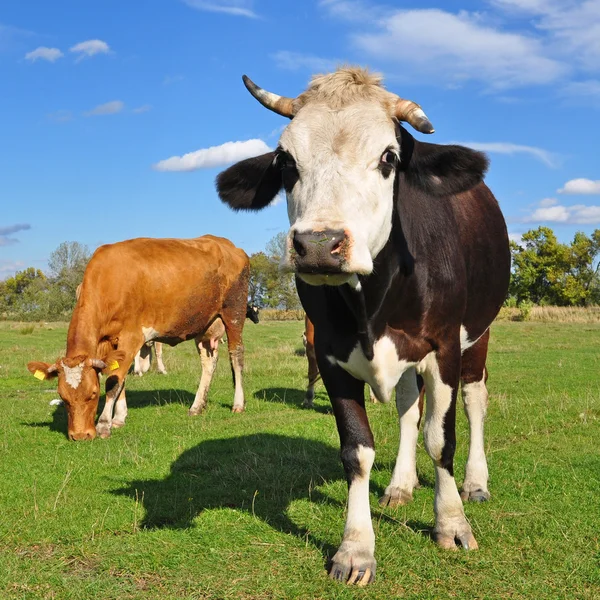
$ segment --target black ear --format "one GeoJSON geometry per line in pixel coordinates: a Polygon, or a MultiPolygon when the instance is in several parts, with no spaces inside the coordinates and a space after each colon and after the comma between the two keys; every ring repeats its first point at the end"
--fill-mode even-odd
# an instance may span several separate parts
{"type": "Polygon", "coordinates": [[[271,152],[262,155],[244,160],[230,167],[218,175],[216,182],[217,192],[222,201],[235,210],[260,210],[269,204],[280,190],[282,186],[282,178],[281,171],[276,162],[276,152],[271,152]]]}
{"type": "Polygon", "coordinates": [[[467,191],[483,181],[489,162],[485,154],[466,147],[455,145],[439,145],[417,141],[401,127],[401,131],[398,137],[401,144],[401,155],[408,155],[408,161],[401,160],[406,179],[409,184],[419,188],[427,193],[439,196],[452,195],[467,191]]]}

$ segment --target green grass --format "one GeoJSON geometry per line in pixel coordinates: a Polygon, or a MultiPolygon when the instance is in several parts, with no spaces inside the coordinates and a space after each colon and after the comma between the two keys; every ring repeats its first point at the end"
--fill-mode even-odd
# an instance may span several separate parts
{"type": "MultiPolygon", "coordinates": [[[[443,552],[427,537],[433,522],[433,466],[419,443],[418,468],[422,484],[410,506],[381,510],[376,500],[388,483],[397,448],[397,421],[394,405],[368,405],[378,453],[371,483],[371,503],[376,534],[377,581],[365,591],[330,582],[323,565],[339,544],[344,526],[346,486],[339,460],[337,431],[322,384],[317,387],[316,411],[301,410],[306,370],[305,358],[300,355],[302,322],[246,323],[246,414],[231,415],[233,391],[224,347],[205,415],[193,418],[186,416],[199,380],[199,361],[191,342],[164,352],[168,376],[155,373],[128,380],[128,423],[108,440],[79,443],[67,442],[65,408],[48,406],[57,395],[51,382],[38,382],[24,367],[29,360],[52,360],[63,354],[67,328],[61,324],[39,325],[27,334],[5,323],[0,331],[0,599],[54,598],[58,599],[285,598],[455,598],[600,599],[600,326],[579,324],[501,323],[494,325],[489,362],[491,399],[486,436],[492,501],[465,507],[481,549],[477,552],[443,552]]],[[[461,484],[467,448],[466,421],[461,410],[458,421],[457,482],[461,484]]]]}

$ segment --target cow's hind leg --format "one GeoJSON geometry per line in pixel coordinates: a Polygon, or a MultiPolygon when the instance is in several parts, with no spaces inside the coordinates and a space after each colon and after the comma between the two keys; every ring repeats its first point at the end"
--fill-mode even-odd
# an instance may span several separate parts
{"type": "Polygon", "coordinates": [[[426,357],[418,367],[423,373],[427,395],[427,406],[424,430],[424,439],[426,450],[434,462],[435,474],[435,491],[434,508],[435,516],[434,539],[442,548],[455,549],[457,539],[465,549],[474,549],[478,547],[470,526],[465,516],[462,502],[454,479],[453,462],[456,443],[455,429],[456,399],[460,376],[460,367],[461,361],[460,348],[458,347],[442,348],[426,357]]]}
{"type": "Polygon", "coordinates": [[[342,542],[332,561],[330,572],[330,578],[362,586],[366,585],[375,578],[376,562],[374,557],[375,537],[371,519],[369,495],[369,486],[370,474],[375,455],[373,438],[369,425],[365,408],[364,395],[364,383],[356,379],[338,367],[334,367],[326,360],[318,362],[325,386],[329,394],[337,424],[341,445],[341,458],[348,484],[348,500],[346,522],[342,542]]]}
{"type": "Polygon", "coordinates": [[[199,387],[196,393],[195,399],[190,409],[188,414],[192,416],[200,414],[206,407],[209,388],[215,371],[217,366],[218,358],[218,342],[213,346],[210,340],[204,342],[200,337],[195,339],[198,352],[201,360],[202,372],[199,387]]]}
{"type": "Polygon", "coordinates": [[[244,363],[244,348],[242,340],[242,333],[245,319],[246,301],[246,294],[243,294],[244,304],[239,306],[237,310],[233,308],[223,312],[221,316],[226,332],[228,348],[234,387],[234,400],[231,412],[238,413],[244,412],[245,402],[242,379],[244,363]]]}
{"type": "Polygon", "coordinates": [[[487,373],[485,365],[486,361],[489,337],[489,329],[474,345],[465,351],[462,358],[461,385],[464,404],[464,409],[468,419],[470,430],[470,438],[469,451],[461,497],[464,501],[468,500],[478,502],[487,501],[490,497],[488,486],[488,471],[484,445],[484,421],[486,416],[488,403],[488,394],[486,385],[487,373]]]}
{"type": "Polygon", "coordinates": [[[414,367],[404,372],[396,387],[396,403],[400,426],[400,440],[397,458],[390,483],[379,502],[381,506],[388,506],[393,507],[406,504],[413,500],[413,489],[419,485],[416,468],[416,449],[419,427],[423,406],[423,386],[419,384],[414,367]]]}
{"type": "Polygon", "coordinates": [[[310,343],[307,343],[306,348],[306,352],[308,364],[308,384],[303,404],[304,407],[308,408],[312,408],[315,394],[314,389],[315,385],[319,378],[319,371],[315,354],[314,345],[310,343]]]}
{"type": "Polygon", "coordinates": [[[165,375],[167,374],[167,372],[163,362],[163,344],[160,342],[155,342],[154,347],[156,356],[157,364],[157,368],[159,373],[165,375]]]}

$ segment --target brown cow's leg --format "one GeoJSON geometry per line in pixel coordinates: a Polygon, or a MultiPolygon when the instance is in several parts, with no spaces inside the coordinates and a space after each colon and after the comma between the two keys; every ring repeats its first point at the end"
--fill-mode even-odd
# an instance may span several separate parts
{"type": "Polygon", "coordinates": [[[105,405],[96,425],[96,430],[99,437],[104,438],[110,437],[112,426],[123,427],[127,413],[126,399],[124,389],[125,379],[129,368],[136,354],[140,349],[143,343],[143,339],[140,335],[119,336],[118,350],[124,353],[124,358],[119,364],[118,368],[110,372],[107,376],[105,387],[106,392],[105,401],[105,405]],[[118,398],[117,409],[113,420],[113,408],[118,398]]]}
{"type": "Polygon", "coordinates": [[[319,378],[319,372],[314,345],[314,326],[307,316],[305,316],[305,331],[303,337],[307,359],[308,367],[308,384],[303,404],[304,407],[309,408],[313,408],[314,392],[314,387],[319,378]]]}
{"type": "Polygon", "coordinates": [[[156,357],[157,363],[157,368],[159,373],[165,375],[167,374],[167,372],[162,359],[163,353],[163,344],[159,342],[155,342],[154,346],[155,350],[156,357]]]}
{"type": "Polygon", "coordinates": [[[405,371],[396,386],[396,403],[400,427],[400,441],[397,458],[390,483],[379,502],[381,506],[388,506],[393,507],[406,504],[413,500],[413,489],[419,485],[416,468],[416,448],[420,421],[423,407],[422,396],[424,389],[419,390],[415,368],[413,367],[405,371]]]}
{"type": "Polygon", "coordinates": [[[437,352],[429,354],[420,364],[418,370],[422,372],[427,393],[427,406],[424,430],[424,440],[426,449],[433,461],[435,469],[435,492],[434,509],[435,517],[434,538],[441,547],[448,549],[456,549],[456,539],[467,549],[474,549],[478,547],[470,526],[465,516],[462,502],[454,479],[453,462],[456,442],[455,428],[456,397],[459,384],[461,365],[461,355],[459,343],[454,347],[440,347],[437,352]]]}
{"type": "Polygon", "coordinates": [[[488,471],[484,445],[484,422],[486,415],[488,403],[488,394],[486,385],[487,373],[485,365],[486,361],[489,337],[489,329],[475,344],[464,352],[462,359],[461,384],[464,407],[470,426],[470,443],[464,481],[460,497],[465,501],[469,500],[479,502],[488,500],[490,496],[488,489],[488,471]]]}
{"type": "Polygon", "coordinates": [[[201,361],[202,369],[202,373],[199,387],[196,393],[195,399],[188,413],[191,417],[202,413],[206,406],[209,387],[216,369],[218,360],[218,341],[213,348],[210,340],[203,341],[201,336],[195,339],[195,341],[201,361]]]}

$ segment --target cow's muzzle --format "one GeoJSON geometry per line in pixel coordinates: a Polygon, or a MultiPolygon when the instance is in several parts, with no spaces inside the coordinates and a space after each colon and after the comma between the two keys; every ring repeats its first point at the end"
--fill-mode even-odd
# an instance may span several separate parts
{"type": "Polygon", "coordinates": [[[292,254],[296,272],[310,274],[338,274],[343,272],[349,246],[349,238],[344,230],[336,230],[327,229],[320,231],[294,232],[292,239],[292,254]]]}

